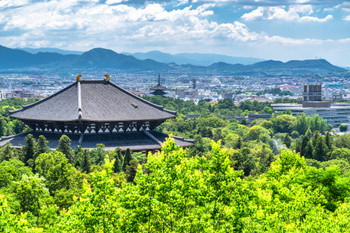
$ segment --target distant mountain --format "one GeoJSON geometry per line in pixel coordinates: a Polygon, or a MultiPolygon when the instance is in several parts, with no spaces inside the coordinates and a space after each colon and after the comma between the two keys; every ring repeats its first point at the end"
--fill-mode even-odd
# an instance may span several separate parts
{"type": "Polygon", "coordinates": [[[92,68],[108,68],[132,70],[134,69],[139,70],[157,70],[170,69],[169,65],[164,63],[160,63],[150,59],[144,60],[140,60],[135,58],[135,57],[117,53],[111,50],[100,48],[96,48],[86,52],[74,59],[70,65],[73,67],[92,68]]]}
{"type": "Polygon", "coordinates": [[[21,50],[34,54],[41,52],[58,53],[64,55],[74,54],[75,55],[80,55],[84,52],[80,51],[65,50],[54,48],[17,48],[17,49],[21,50]]]}
{"type": "Polygon", "coordinates": [[[140,60],[135,58],[135,57],[117,53],[111,50],[99,48],[96,48],[78,55],[63,55],[58,53],[46,52],[41,52],[34,54],[16,49],[12,49],[0,46],[0,69],[20,69],[31,68],[63,70],[72,69],[85,69],[89,68],[94,69],[99,69],[104,68],[126,70],[155,70],[172,69],[169,65],[164,63],[160,63],[152,60],[140,60]]]}
{"type": "Polygon", "coordinates": [[[251,65],[229,64],[221,62],[212,64],[208,68],[219,71],[224,72],[229,72],[245,74],[263,74],[288,75],[298,75],[314,73],[321,73],[344,72],[345,69],[333,65],[327,61],[323,59],[316,59],[314,60],[293,60],[283,63],[285,62],[270,60],[256,63],[251,65]]]}
{"type": "MultiPolygon", "coordinates": [[[[168,71],[206,73],[223,73],[243,75],[259,75],[263,76],[270,75],[295,75],[314,74],[324,73],[345,72],[345,69],[335,66],[323,59],[313,60],[294,60],[286,62],[276,61],[271,60],[258,62],[250,65],[236,64],[232,64],[225,62],[217,62],[207,66],[202,66],[190,64],[179,65],[175,63],[163,63],[150,59],[141,60],[130,55],[120,54],[108,49],[99,48],[95,48],[79,55],[73,54],[63,54],[52,52],[40,52],[33,54],[22,50],[7,48],[0,45],[0,70],[24,70],[28,71],[33,69],[52,70],[85,70],[87,69],[92,70],[111,69],[127,71],[168,71]]],[[[164,60],[167,55],[162,53],[164,60]]]]}
{"type": "Polygon", "coordinates": [[[211,54],[189,53],[171,54],[165,53],[158,51],[152,51],[144,53],[124,53],[133,56],[139,59],[152,59],[159,62],[168,63],[175,63],[180,65],[189,64],[200,66],[208,66],[214,63],[223,62],[233,64],[237,64],[237,63],[246,65],[251,64],[262,61],[264,60],[262,59],[246,57],[235,57],[217,54],[211,54]]]}

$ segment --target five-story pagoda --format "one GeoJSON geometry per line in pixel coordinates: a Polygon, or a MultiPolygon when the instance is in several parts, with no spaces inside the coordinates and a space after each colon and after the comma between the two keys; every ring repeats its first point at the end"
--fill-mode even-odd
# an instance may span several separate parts
{"type": "MultiPolygon", "coordinates": [[[[54,149],[57,145],[59,137],[63,134],[68,135],[72,141],[72,147],[81,146],[84,148],[94,148],[98,142],[104,144],[107,149],[113,149],[119,146],[123,150],[129,148],[134,151],[147,151],[160,149],[160,145],[165,139],[167,135],[154,131],[155,128],[167,119],[176,117],[176,112],[170,111],[165,109],[161,106],[151,103],[127,91],[111,82],[109,76],[105,75],[105,80],[82,80],[80,75],[78,75],[75,82],[58,92],[38,102],[25,106],[21,109],[11,112],[10,116],[21,120],[33,130],[31,133],[36,137],[43,134],[49,141],[49,146],[54,149]]],[[[19,146],[24,140],[25,134],[3,138],[0,142],[0,146],[10,142],[15,146],[19,146]]],[[[175,143],[180,146],[189,146],[193,145],[193,141],[186,140],[182,138],[175,137],[175,143]]]]}

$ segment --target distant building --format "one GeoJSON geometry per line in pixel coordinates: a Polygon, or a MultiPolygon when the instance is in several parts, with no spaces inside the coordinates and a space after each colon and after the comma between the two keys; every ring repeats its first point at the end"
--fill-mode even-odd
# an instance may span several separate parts
{"type": "Polygon", "coordinates": [[[187,114],[186,117],[192,119],[201,117],[200,116],[200,114],[187,114]]]}
{"type": "Polygon", "coordinates": [[[322,87],[320,82],[315,84],[303,84],[303,99],[301,104],[271,104],[275,112],[290,110],[294,116],[299,114],[304,113],[309,116],[312,115],[317,114],[323,119],[327,120],[327,124],[330,124],[334,127],[338,127],[341,123],[350,123],[350,105],[343,103],[336,104],[332,104],[330,100],[322,100],[322,87]]]}
{"type": "Polygon", "coordinates": [[[0,100],[2,100],[6,99],[6,94],[2,89],[0,92],[0,100]]]}
{"type": "Polygon", "coordinates": [[[152,91],[150,94],[163,96],[167,93],[165,92],[167,89],[166,87],[161,85],[160,82],[160,74],[158,74],[158,84],[155,86],[149,89],[152,91]]]}
{"type": "Polygon", "coordinates": [[[250,123],[255,120],[259,119],[268,120],[271,118],[271,115],[267,114],[249,114],[247,121],[249,123],[250,123]]]}

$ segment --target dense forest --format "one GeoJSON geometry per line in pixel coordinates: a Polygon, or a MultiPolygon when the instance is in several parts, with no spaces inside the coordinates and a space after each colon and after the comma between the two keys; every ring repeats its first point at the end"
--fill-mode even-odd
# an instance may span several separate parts
{"type": "MultiPolygon", "coordinates": [[[[215,104],[202,101],[197,103],[156,96],[147,99],[169,109],[178,111],[178,117],[165,122],[156,130],[195,139],[195,146],[185,149],[176,147],[171,136],[163,145],[161,151],[153,154],[132,153],[128,150],[122,153],[119,148],[113,151],[104,151],[104,145],[99,144],[92,150],[70,147],[70,138],[63,134],[55,151],[47,147],[47,141],[42,135],[37,141],[29,134],[26,139],[26,144],[20,149],[12,148],[10,144],[0,148],[0,232],[7,232],[347,232],[350,226],[350,135],[335,135],[330,125],[316,115],[312,116],[301,115],[294,117],[287,112],[277,115],[272,112],[271,104],[245,101],[236,107],[231,100],[222,100],[215,104]],[[269,120],[255,120],[249,124],[245,121],[228,120],[227,116],[246,115],[251,113],[263,113],[273,115],[269,120]],[[190,119],[184,114],[198,113],[200,118],[190,119]]],[[[8,118],[8,110],[18,108],[33,101],[14,99],[0,102],[3,136],[28,130],[26,126],[8,118]]]]}

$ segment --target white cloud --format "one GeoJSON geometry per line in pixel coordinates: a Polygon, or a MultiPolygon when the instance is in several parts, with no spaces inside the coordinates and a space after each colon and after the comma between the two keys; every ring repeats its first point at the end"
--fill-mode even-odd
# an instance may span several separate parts
{"type": "Polygon", "coordinates": [[[333,15],[328,15],[323,18],[319,18],[311,15],[313,14],[313,7],[310,5],[295,5],[291,6],[286,10],[287,7],[276,7],[278,6],[270,7],[260,7],[250,12],[243,15],[242,18],[247,21],[263,19],[264,20],[283,20],[287,21],[310,22],[325,22],[333,19],[333,15]]]}
{"type": "MultiPolygon", "coordinates": [[[[55,47],[76,50],[85,50],[97,47],[111,48],[117,51],[147,51],[156,49],[171,52],[211,52],[245,56],[255,56],[277,58],[272,56],[274,52],[280,54],[288,48],[292,48],[291,53],[297,50],[301,53],[306,48],[318,46],[316,51],[322,51],[322,47],[328,51],[336,44],[340,48],[349,47],[350,39],[336,40],[321,40],[310,38],[295,39],[281,36],[276,33],[255,32],[249,29],[245,24],[234,19],[230,22],[220,23],[209,19],[214,13],[213,8],[218,6],[212,3],[190,6],[182,5],[178,7],[170,8],[163,4],[129,5],[125,3],[114,4],[109,0],[108,4],[101,4],[96,0],[92,1],[72,0],[53,0],[21,5],[17,7],[7,8],[0,13],[0,44],[11,47],[55,47]]],[[[269,20],[306,21],[314,21],[323,22],[331,19],[331,15],[323,18],[315,17],[313,7],[306,5],[287,7],[260,7],[243,16],[244,20],[263,19],[269,20]]]]}
{"type": "Polygon", "coordinates": [[[5,9],[11,7],[17,7],[22,6],[28,4],[29,0],[0,0],[0,9],[5,9]]]}
{"type": "Polygon", "coordinates": [[[350,21],[350,15],[349,15],[345,17],[344,18],[345,21],[350,21]]]}
{"type": "Polygon", "coordinates": [[[123,2],[123,0],[107,0],[106,3],[106,4],[110,5],[113,4],[117,4],[123,2]]]}

